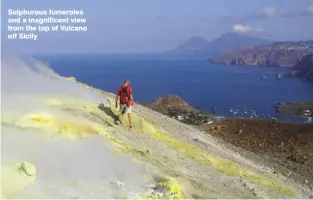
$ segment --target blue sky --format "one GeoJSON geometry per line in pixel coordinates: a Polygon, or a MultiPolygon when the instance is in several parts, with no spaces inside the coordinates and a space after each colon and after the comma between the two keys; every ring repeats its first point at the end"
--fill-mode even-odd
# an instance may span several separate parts
{"type": "Polygon", "coordinates": [[[82,52],[89,53],[130,52],[152,52],[165,51],[173,48],[187,39],[194,36],[200,36],[210,41],[222,34],[228,32],[233,32],[278,40],[306,40],[313,39],[313,0],[157,0],[153,1],[141,0],[52,0],[2,0],[2,39],[4,50],[22,53],[73,53],[82,52]],[[7,40],[7,9],[80,9],[84,10],[88,25],[88,31],[84,33],[48,33],[40,34],[38,40],[7,40]]]}

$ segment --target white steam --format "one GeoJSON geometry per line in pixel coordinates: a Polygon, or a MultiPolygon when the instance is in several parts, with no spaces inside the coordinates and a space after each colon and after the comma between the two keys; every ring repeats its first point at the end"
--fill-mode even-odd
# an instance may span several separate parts
{"type": "MultiPolygon", "coordinates": [[[[144,183],[145,169],[126,157],[118,155],[107,146],[108,142],[103,137],[96,135],[76,141],[70,141],[63,138],[57,133],[46,133],[29,129],[23,130],[16,127],[3,125],[1,134],[2,140],[2,166],[14,162],[20,162],[25,160],[34,164],[37,169],[37,173],[36,180],[34,185],[29,185],[21,191],[11,194],[10,197],[21,198],[121,198],[125,194],[139,193],[143,192],[142,184],[144,183]],[[125,182],[126,186],[120,185],[125,182]]],[[[55,114],[59,113],[50,106],[44,104],[41,100],[45,98],[61,98],[82,99],[87,100],[96,104],[105,102],[104,97],[91,90],[82,87],[76,83],[66,80],[58,75],[38,61],[31,59],[25,60],[9,58],[11,59],[2,61],[2,121],[8,112],[17,112],[22,114],[27,114],[33,112],[43,112],[55,114]]],[[[4,184],[10,184],[6,182],[4,184]]]]}

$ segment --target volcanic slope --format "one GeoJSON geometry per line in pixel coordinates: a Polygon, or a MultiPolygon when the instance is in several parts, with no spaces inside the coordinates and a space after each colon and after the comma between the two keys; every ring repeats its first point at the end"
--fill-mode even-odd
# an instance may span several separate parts
{"type": "Polygon", "coordinates": [[[139,105],[134,106],[133,131],[128,130],[126,117],[122,120],[124,125],[116,125],[113,120],[117,111],[114,105],[114,95],[77,82],[73,77],[65,78],[58,75],[38,61],[34,60],[21,60],[13,59],[2,63],[2,110],[1,117],[2,159],[1,197],[6,198],[307,198],[311,195],[302,184],[293,182],[287,178],[273,172],[259,163],[255,163],[226,148],[213,138],[200,131],[161,114],[139,105]]]}

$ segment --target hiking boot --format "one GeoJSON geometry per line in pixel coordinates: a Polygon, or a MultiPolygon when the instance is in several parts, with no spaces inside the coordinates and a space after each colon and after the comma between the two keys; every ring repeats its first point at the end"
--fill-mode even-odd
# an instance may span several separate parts
{"type": "Polygon", "coordinates": [[[121,121],[122,120],[117,117],[114,121],[115,124],[117,125],[121,124],[122,126],[123,122],[121,121]]]}

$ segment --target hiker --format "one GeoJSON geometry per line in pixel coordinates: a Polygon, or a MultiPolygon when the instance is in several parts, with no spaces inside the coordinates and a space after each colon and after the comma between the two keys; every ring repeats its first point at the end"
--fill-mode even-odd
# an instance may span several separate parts
{"type": "Polygon", "coordinates": [[[123,85],[120,87],[118,89],[115,100],[116,108],[118,108],[118,97],[120,100],[120,108],[118,118],[121,123],[121,117],[126,113],[127,113],[129,122],[129,126],[130,130],[132,128],[131,119],[132,106],[134,103],[133,99],[132,88],[128,85],[130,85],[130,81],[129,80],[125,80],[123,85]]]}

